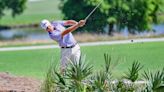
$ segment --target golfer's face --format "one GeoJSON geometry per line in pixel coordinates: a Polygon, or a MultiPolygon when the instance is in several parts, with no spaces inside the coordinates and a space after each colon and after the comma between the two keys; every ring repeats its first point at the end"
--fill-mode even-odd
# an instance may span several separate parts
{"type": "Polygon", "coordinates": [[[53,29],[53,26],[49,25],[46,30],[46,31],[51,32],[49,31],[53,31],[54,27],[53,29]]]}

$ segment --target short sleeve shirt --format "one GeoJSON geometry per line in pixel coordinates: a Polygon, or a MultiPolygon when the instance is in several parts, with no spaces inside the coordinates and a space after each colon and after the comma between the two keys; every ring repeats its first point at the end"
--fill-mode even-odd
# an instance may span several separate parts
{"type": "Polygon", "coordinates": [[[51,23],[55,28],[56,29],[51,32],[48,32],[51,39],[52,39],[59,43],[59,46],[64,47],[68,47],[72,46],[76,44],[76,41],[73,36],[71,32],[67,34],[62,37],[62,32],[66,30],[65,26],[64,25],[65,21],[55,21],[51,23]]]}

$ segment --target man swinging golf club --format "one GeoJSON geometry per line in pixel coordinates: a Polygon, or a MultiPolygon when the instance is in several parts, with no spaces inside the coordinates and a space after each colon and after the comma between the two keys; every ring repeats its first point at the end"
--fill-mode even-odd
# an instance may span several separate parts
{"type": "Polygon", "coordinates": [[[41,27],[48,32],[49,35],[51,39],[52,39],[59,43],[59,45],[61,49],[61,64],[60,69],[61,67],[61,73],[63,73],[69,61],[69,60],[79,62],[81,51],[80,53],[80,48],[76,41],[71,32],[72,32],[79,28],[79,27],[83,27],[84,26],[86,21],[85,20],[81,20],[78,22],[77,22],[73,20],[59,21],[55,21],[50,23],[48,20],[45,19],[41,21],[41,27]],[[64,27],[67,26],[71,26],[67,28],[64,27]]]}
{"type": "Polygon", "coordinates": [[[75,20],[59,21],[55,21],[51,23],[47,20],[42,20],[41,23],[41,27],[49,33],[50,38],[58,42],[60,47],[61,47],[61,72],[63,73],[65,69],[67,64],[68,64],[68,60],[79,62],[81,51],[80,53],[80,48],[73,36],[71,32],[74,31],[80,27],[83,27],[88,19],[95,11],[103,2],[103,0],[101,0],[101,2],[96,5],[96,6],[88,15],[84,20],[80,20],[79,22],[73,21],[75,20]],[[67,28],[64,27],[67,26],[71,26],[67,28]]]}

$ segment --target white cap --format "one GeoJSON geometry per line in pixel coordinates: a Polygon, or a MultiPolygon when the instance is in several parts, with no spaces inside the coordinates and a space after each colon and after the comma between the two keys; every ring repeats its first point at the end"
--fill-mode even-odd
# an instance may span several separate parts
{"type": "Polygon", "coordinates": [[[47,20],[45,19],[41,21],[40,26],[44,29],[46,30],[49,25],[50,27],[51,23],[47,20]]]}

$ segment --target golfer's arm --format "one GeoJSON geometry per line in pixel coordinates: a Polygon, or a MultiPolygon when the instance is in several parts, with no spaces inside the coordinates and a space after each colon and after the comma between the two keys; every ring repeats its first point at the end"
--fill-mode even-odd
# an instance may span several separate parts
{"type": "Polygon", "coordinates": [[[66,26],[78,24],[79,23],[74,20],[68,20],[63,24],[66,26]]]}
{"type": "Polygon", "coordinates": [[[79,28],[79,24],[78,23],[68,28],[64,31],[63,31],[61,35],[62,35],[62,38],[65,34],[69,34],[67,33],[74,31],[78,28],[79,28]]]}

